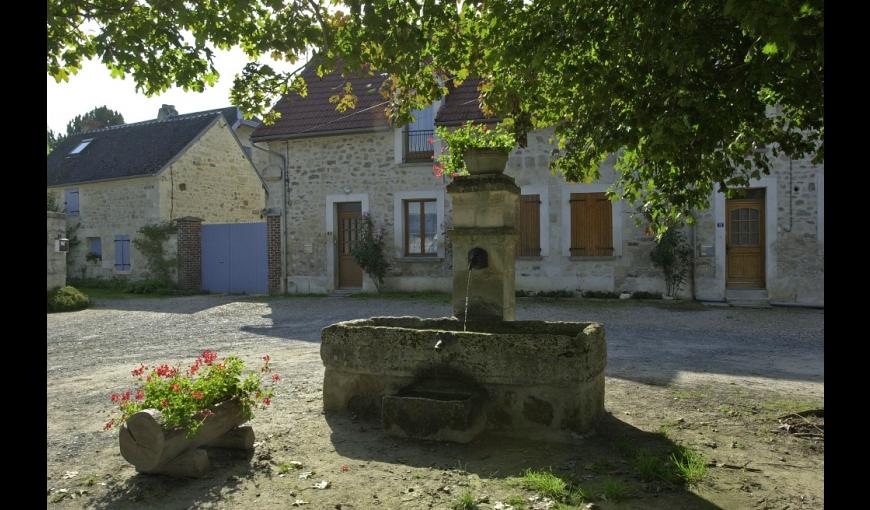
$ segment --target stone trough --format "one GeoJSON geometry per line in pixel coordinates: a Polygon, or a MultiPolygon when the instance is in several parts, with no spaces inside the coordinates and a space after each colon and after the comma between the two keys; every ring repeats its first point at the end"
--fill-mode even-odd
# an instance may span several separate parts
{"type": "Polygon", "coordinates": [[[377,317],[334,324],[322,330],[321,356],[325,367],[324,390],[324,411],[329,412],[348,411],[360,416],[379,417],[388,433],[406,437],[467,442],[483,431],[505,436],[558,441],[568,441],[590,432],[595,422],[603,413],[604,375],[606,352],[603,327],[599,323],[528,321],[469,321],[465,332],[462,321],[455,318],[425,319],[414,317],[377,317]]]}

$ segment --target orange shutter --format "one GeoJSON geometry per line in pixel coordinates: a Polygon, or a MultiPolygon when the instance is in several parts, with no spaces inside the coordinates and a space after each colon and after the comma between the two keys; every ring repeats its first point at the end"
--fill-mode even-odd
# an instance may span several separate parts
{"type": "Polygon", "coordinates": [[[518,203],[519,210],[518,215],[518,225],[517,227],[519,235],[516,254],[518,256],[540,256],[540,200],[539,195],[522,195],[518,203]]]}
{"type": "Polygon", "coordinates": [[[570,197],[571,223],[571,256],[613,256],[612,229],[612,206],[604,193],[572,193],[570,197]]]}

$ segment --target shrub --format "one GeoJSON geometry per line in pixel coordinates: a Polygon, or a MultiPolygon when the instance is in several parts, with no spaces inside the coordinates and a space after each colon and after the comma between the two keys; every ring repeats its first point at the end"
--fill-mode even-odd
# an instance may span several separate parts
{"type": "Polygon", "coordinates": [[[358,265],[371,277],[375,284],[378,292],[380,292],[386,273],[390,266],[385,254],[385,235],[383,229],[376,229],[370,215],[364,214],[361,221],[358,240],[351,248],[351,253],[358,265]]]}
{"type": "Polygon", "coordinates": [[[667,296],[675,296],[686,279],[688,269],[692,259],[693,251],[686,241],[683,232],[670,227],[661,237],[650,254],[651,261],[664,272],[666,287],[667,296]]]}
{"type": "Polygon", "coordinates": [[[65,286],[47,292],[47,308],[48,312],[59,312],[80,310],[86,308],[90,305],[90,299],[83,293],[74,287],[70,286],[65,286]]]}
{"type": "Polygon", "coordinates": [[[212,410],[217,403],[232,399],[237,400],[241,405],[243,415],[248,419],[253,418],[253,408],[258,405],[265,409],[272,401],[274,384],[281,379],[278,373],[270,375],[272,385],[267,389],[263,388],[260,376],[272,372],[269,365],[271,358],[267,355],[261,357],[264,363],[257,373],[250,372],[243,378],[244,362],[236,356],[230,356],[221,361],[215,352],[204,351],[187,370],[165,364],[155,366],[146,374],[148,367],[143,365],[131,371],[132,376],[138,378],[138,388],[111,395],[111,401],[116,403],[121,414],[105,424],[104,431],[122,423],[134,414],[145,409],[157,409],[161,411],[165,426],[170,429],[185,429],[189,438],[193,436],[206,419],[214,414],[212,410]]]}
{"type": "Polygon", "coordinates": [[[153,278],[169,282],[171,272],[177,265],[177,258],[166,258],[164,243],[169,240],[170,236],[177,232],[177,225],[173,222],[163,222],[159,223],[146,225],[137,231],[141,236],[134,239],[133,244],[146,259],[148,268],[153,278]]]}
{"type": "Polygon", "coordinates": [[[443,127],[436,128],[436,134],[446,145],[446,149],[438,157],[434,167],[436,177],[442,174],[450,176],[465,173],[463,154],[467,148],[484,148],[501,150],[505,152],[511,151],[516,143],[513,135],[505,130],[500,125],[491,130],[486,124],[475,124],[469,121],[467,123],[453,130],[443,127]]]}
{"type": "Polygon", "coordinates": [[[662,294],[658,292],[637,291],[632,293],[632,299],[662,299],[662,294]]]}
{"type": "Polygon", "coordinates": [[[584,291],[582,294],[583,297],[588,298],[617,299],[619,298],[619,293],[615,292],[605,291],[584,291]]]}

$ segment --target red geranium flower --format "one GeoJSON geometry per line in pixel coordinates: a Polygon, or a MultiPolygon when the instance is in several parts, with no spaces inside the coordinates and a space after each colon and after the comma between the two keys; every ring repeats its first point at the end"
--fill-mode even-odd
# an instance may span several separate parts
{"type": "Polygon", "coordinates": [[[172,384],[171,386],[171,390],[176,393],[180,392],[180,385],[178,384],[172,384]]]}
{"type": "Polygon", "coordinates": [[[136,400],[143,400],[144,398],[144,391],[142,390],[137,390],[136,397],[135,395],[136,400]]]}
{"type": "Polygon", "coordinates": [[[206,364],[210,365],[216,360],[218,356],[216,352],[208,351],[204,351],[202,355],[206,364]]]}
{"type": "Polygon", "coordinates": [[[167,399],[163,399],[161,402],[161,406],[164,408],[168,407],[169,405],[168,401],[167,399]]]}
{"type": "Polygon", "coordinates": [[[272,380],[275,381],[279,381],[280,379],[280,378],[279,374],[273,374],[272,376],[272,380]]]}
{"type": "Polygon", "coordinates": [[[197,399],[200,400],[204,398],[204,395],[202,391],[197,391],[199,390],[192,392],[192,396],[197,399]]]}
{"type": "Polygon", "coordinates": [[[113,423],[111,420],[104,425],[104,430],[108,430],[112,428],[113,427],[113,423]]]}
{"type": "Polygon", "coordinates": [[[262,403],[267,406],[270,405],[270,398],[268,397],[264,397],[262,403]]]}
{"type": "Polygon", "coordinates": [[[143,364],[138,368],[133,370],[132,369],[131,374],[134,376],[141,376],[144,372],[147,367],[143,364]]]}
{"type": "Polygon", "coordinates": [[[267,364],[271,359],[271,357],[267,354],[263,356],[262,358],[267,364]]]}
{"type": "Polygon", "coordinates": [[[124,401],[129,401],[130,399],[131,393],[128,389],[127,391],[125,391],[122,397],[123,402],[124,401]]]}
{"type": "Polygon", "coordinates": [[[116,393],[113,393],[111,396],[111,401],[114,402],[118,402],[120,399],[121,397],[122,396],[116,393]]]}

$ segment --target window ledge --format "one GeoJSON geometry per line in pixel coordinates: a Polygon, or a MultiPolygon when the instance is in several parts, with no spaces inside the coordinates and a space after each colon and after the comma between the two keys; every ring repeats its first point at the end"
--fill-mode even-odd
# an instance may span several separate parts
{"type": "Polygon", "coordinates": [[[569,261],[613,261],[618,260],[621,256],[569,256],[569,261]]]}
{"type": "Polygon", "coordinates": [[[544,256],[519,256],[515,257],[517,261],[539,261],[543,260],[544,256]]]}
{"type": "Polygon", "coordinates": [[[403,161],[396,166],[403,167],[426,167],[430,168],[434,165],[434,160],[420,160],[416,161],[403,161]]]}
{"type": "Polygon", "coordinates": [[[442,262],[444,259],[444,257],[437,256],[429,257],[422,257],[404,256],[397,259],[400,262],[442,262]]]}

